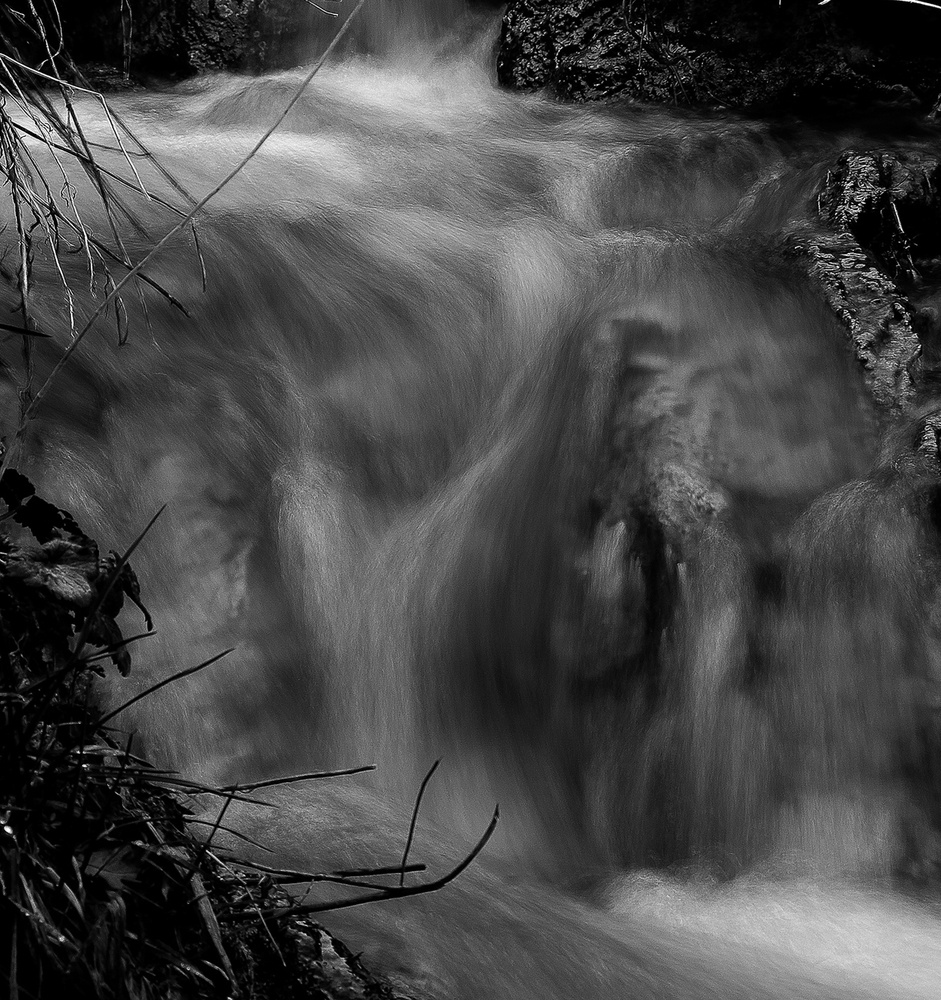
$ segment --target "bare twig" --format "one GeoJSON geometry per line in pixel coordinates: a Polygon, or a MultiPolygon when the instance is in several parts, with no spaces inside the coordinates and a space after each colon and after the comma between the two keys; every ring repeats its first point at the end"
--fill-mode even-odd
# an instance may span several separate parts
{"type": "MultiPolygon", "coordinates": [[[[339,870],[324,874],[311,873],[288,869],[273,868],[254,861],[245,861],[240,860],[232,862],[242,867],[248,868],[284,880],[288,883],[299,883],[314,882],[326,877],[350,879],[381,876],[385,875],[392,876],[400,874],[401,866],[381,866],[373,868],[345,870],[339,870]]],[[[420,863],[413,863],[406,866],[409,872],[422,872],[427,870],[427,866],[420,863]]]]}
{"type": "MultiPolygon", "coordinates": [[[[490,839],[499,821],[499,806],[497,806],[486,830],[473,848],[460,863],[438,879],[411,886],[394,886],[383,888],[361,897],[322,903],[303,903],[290,906],[272,908],[261,912],[260,916],[265,919],[278,920],[290,917],[328,911],[437,891],[458,877],[477,857],[490,839]]],[[[229,923],[243,923],[255,917],[253,913],[235,913],[222,918],[229,923]]]]}
{"type": "Polygon", "coordinates": [[[421,784],[413,807],[408,834],[402,857],[400,876],[400,887],[404,886],[404,882],[409,853],[412,844],[422,800],[428,783],[442,761],[439,757],[433,764],[425,776],[421,784]]]}

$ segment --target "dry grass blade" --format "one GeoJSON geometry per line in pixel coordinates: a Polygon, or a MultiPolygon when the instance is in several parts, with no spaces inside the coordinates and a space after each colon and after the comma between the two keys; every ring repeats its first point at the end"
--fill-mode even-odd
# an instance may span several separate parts
{"type": "Polygon", "coordinates": [[[225,786],[221,790],[222,792],[237,791],[235,792],[253,791],[261,788],[272,787],[309,780],[313,780],[358,774],[375,770],[377,765],[372,764],[338,770],[311,772],[248,783],[241,783],[225,786]]]}
{"type": "Polygon", "coordinates": [[[300,100],[310,83],[326,62],[351,26],[366,0],[359,0],[319,60],[306,75],[294,94],[272,124],[238,163],[175,225],[158,241],[146,255],[115,283],[74,337],[43,383],[26,405],[13,441],[0,462],[0,476],[15,460],[28,423],[61,371],[100,317],[113,305],[123,289],[153,258],[159,251],[197,216],[201,210],[227,186],[252,160],[300,100]]]}
{"type": "MultiPolygon", "coordinates": [[[[184,220],[195,200],[158,161],[96,89],[89,87],[63,45],[61,20],[54,0],[42,4],[29,0],[26,12],[0,6],[0,176],[8,191],[18,248],[15,273],[3,275],[15,286],[21,320],[22,370],[4,366],[16,385],[21,403],[17,432],[0,463],[0,473],[14,465],[22,435],[36,404],[30,337],[38,336],[32,285],[33,266],[40,247],[54,269],[67,304],[71,339],[78,336],[73,292],[63,258],[79,250],[85,258],[89,290],[96,295],[101,287],[105,306],[96,316],[111,312],[120,344],[129,336],[129,311],[121,295],[128,282],[111,269],[117,267],[133,282],[141,313],[149,328],[149,312],[143,286],[156,291],[181,311],[183,304],[133,263],[124,234],[127,228],[149,242],[150,234],[124,195],[136,196],[184,220]],[[112,139],[106,146],[87,135],[75,95],[95,102],[112,139]],[[99,201],[105,233],[95,232],[82,215],[73,165],[99,201]],[[175,206],[170,198],[152,193],[142,174],[144,165],[184,201],[175,206]],[[111,169],[96,161],[94,152],[105,147],[120,156],[120,169],[111,169]],[[14,38],[25,40],[43,56],[38,66],[18,49],[14,38]],[[60,191],[54,192],[46,178],[46,157],[62,181],[60,191]]],[[[195,250],[202,271],[206,268],[197,243],[195,250]]]]}
{"type": "Polygon", "coordinates": [[[104,647],[98,652],[81,658],[82,663],[89,664],[97,662],[103,659],[110,658],[114,652],[140,640],[153,637],[156,633],[155,628],[147,631],[130,636],[120,641],[104,647]]]}
{"type": "Polygon", "coordinates": [[[231,805],[233,800],[233,794],[229,794],[226,798],[218,813],[203,847],[200,858],[204,857],[211,847],[215,836],[218,832],[226,813],[231,805]]]}
{"type": "MultiPolygon", "coordinates": [[[[12,130],[7,142],[11,167],[22,164],[23,168],[15,173],[8,171],[14,211],[19,203],[28,205],[37,224],[42,227],[60,275],[60,282],[68,295],[70,290],[58,262],[60,239],[57,223],[65,214],[46,183],[43,173],[23,138],[28,137],[45,146],[62,176],[64,202],[74,218],[73,225],[80,237],[89,266],[89,280],[94,286],[96,259],[88,238],[91,234],[78,209],[74,186],[60,153],[75,158],[97,193],[104,208],[109,230],[122,260],[130,264],[116,214],[129,221],[138,232],[146,233],[129,208],[111,188],[109,175],[101,170],[92,156],[90,144],[71,98],[69,85],[61,82],[59,90],[67,112],[64,118],[44,91],[35,86],[30,69],[19,60],[0,55],[0,92],[13,100],[21,116],[33,124],[33,128],[6,116],[6,122],[12,130]]],[[[38,74],[41,80],[55,79],[46,74],[38,74]]],[[[120,302],[114,302],[116,314],[120,315],[120,302]]],[[[142,187],[135,168],[136,187],[142,187]]],[[[29,233],[28,248],[32,250],[32,237],[29,233]]]]}
{"type": "Polygon", "coordinates": [[[223,651],[197,665],[179,671],[146,689],[97,720],[97,727],[101,728],[105,726],[117,716],[133,705],[148,697],[152,694],[166,686],[203,670],[220,660],[234,651],[234,647],[223,651]]]}
{"type": "Polygon", "coordinates": [[[202,826],[209,826],[217,831],[220,830],[251,846],[269,853],[274,853],[272,849],[257,841],[247,835],[227,826],[215,822],[191,817],[187,821],[188,823],[202,826]]]}

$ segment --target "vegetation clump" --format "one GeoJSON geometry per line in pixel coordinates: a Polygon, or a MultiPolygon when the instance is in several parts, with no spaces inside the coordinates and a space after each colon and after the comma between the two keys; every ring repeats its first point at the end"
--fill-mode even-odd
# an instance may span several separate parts
{"type": "Polygon", "coordinates": [[[134,737],[111,725],[127,706],[154,688],[103,714],[94,687],[108,668],[126,676],[131,670],[131,643],[153,632],[128,556],[102,552],[67,513],[37,496],[28,478],[9,469],[0,481],[3,526],[0,533],[0,965],[8,997],[104,1000],[168,1000],[172,998],[371,998],[391,1000],[401,995],[370,975],[353,954],[309,916],[333,904],[296,904],[288,887],[327,881],[369,891],[367,898],[413,894],[436,886],[377,885],[375,880],[425,868],[405,860],[393,869],[322,874],[281,871],[242,861],[212,845],[227,807],[234,800],[260,802],[243,793],[281,780],[215,790],[154,767],[134,752],[134,737]],[[125,638],[117,619],[128,601],[139,609],[148,631],[125,638]],[[193,814],[202,795],[224,800],[207,832],[193,814]]]}
{"type": "Polygon", "coordinates": [[[120,710],[103,715],[94,696],[94,682],[108,667],[126,675],[131,669],[130,643],[116,620],[127,600],[139,607],[149,633],[152,626],[126,555],[103,554],[68,513],[39,498],[24,475],[9,469],[0,483],[4,525],[0,538],[0,875],[0,959],[9,997],[125,997],[216,996],[227,977],[219,965],[198,954],[206,938],[194,900],[198,845],[185,830],[186,808],[160,784],[175,778],[155,771],[134,753],[133,740],[107,724],[120,710]]]}

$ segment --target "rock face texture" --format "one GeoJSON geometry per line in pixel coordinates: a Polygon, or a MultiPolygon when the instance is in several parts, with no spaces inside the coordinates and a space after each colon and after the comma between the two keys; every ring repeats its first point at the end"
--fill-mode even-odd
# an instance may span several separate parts
{"type": "MultiPolygon", "coordinates": [[[[307,64],[324,50],[356,4],[297,0],[135,0],[131,4],[100,0],[58,0],[63,32],[72,56],[99,86],[117,90],[136,77],[177,78],[200,72],[224,70],[259,72],[307,64]]],[[[365,4],[342,45],[369,53],[385,51],[396,36],[407,39],[437,38],[467,14],[502,6],[492,0],[386,0],[365,4]]],[[[31,56],[42,59],[42,47],[33,39],[17,39],[31,56]]]]}
{"type": "Polygon", "coordinates": [[[822,6],[814,0],[732,0],[726,3],[703,0],[513,0],[505,16],[499,49],[498,77],[505,86],[525,90],[548,89],[564,100],[589,101],[617,97],[682,105],[746,108],[801,108],[854,103],[931,107],[941,94],[941,56],[928,39],[938,31],[941,13],[909,4],[885,2],[874,15],[861,10],[859,5],[836,0],[822,6]]]}
{"type": "Polygon", "coordinates": [[[941,276],[938,237],[941,202],[938,193],[941,159],[920,153],[853,151],[844,154],[822,182],[817,211],[831,232],[794,249],[806,253],[810,272],[823,289],[828,303],[847,328],[877,407],[896,416],[906,414],[932,394],[937,383],[938,319],[936,287],[941,276]]]}
{"type": "MultiPolygon", "coordinates": [[[[806,581],[824,579],[818,604],[848,608],[882,638],[855,658],[875,664],[893,634],[924,637],[903,658],[927,693],[913,701],[902,770],[919,808],[900,822],[906,845],[898,870],[917,879],[941,871],[941,782],[936,767],[941,739],[936,710],[941,684],[937,657],[941,448],[941,156],[922,126],[906,140],[860,138],[808,164],[806,206],[777,228],[767,252],[792,262],[795,284],[817,286],[821,309],[836,316],[865,377],[858,408],[822,410],[804,453],[790,447],[808,428],[779,423],[753,399],[757,419],[737,419],[743,403],[730,357],[714,360],[737,407],[710,410],[708,392],[690,393],[675,358],[657,368],[656,331],[633,319],[623,336],[650,365],[626,369],[606,432],[607,450],[591,502],[597,515],[586,561],[586,668],[578,666],[576,692],[623,743],[625,727],[606,722],[606,706],[615,701],[637,713],[637,733],[651,705],[658,722],[623,757],[653,761],[652,783],[687,791],[665,807],[626,766],[611,788],[597,790],[598,810],[610,809],[633,837],[616,846],[627,860],[645,862],[638,841],[671,861],[720,843],[746,858],[765,834],[754,826],[755,842],[739,835],[742,806],[780,779],[759,693],[773,676],[803,677],[810,706],[833,673],[828,628],[808,610],[802,636],[811,666],[789,660],[780,641],[806,581]],[[767,751],[767,772],[732,773],[733,747],[708,761],[699,750],[684,764],[680,748],[698,717],[715,733],[739,733],[758,759],[767,751]],[[925,579],[866,592],[864,584],[884,529],[925,563],[925,579]],[[709,802],[710,823],[703,829],[683,807],[703,787],[737,789],[709,802]],[[839,426],[858,429],[879,451],[850,468],[854,441],[833,432],[839,426]],[[832,557],[816,545],[814,531],[836,538],[832,557]],[[833,484],[813,478],[831,460],[833,484]],[[634,813],[617,803],[623,790],[634,804],[634,813]],[[712,623],[698,634],[696,621],[712,623]]],[[[498,77],[506,88],[545,92],[565,102],[622,101],[763,113],[793,113],[846,126],[845,112],[902,107],[909,116],[937,114],[941,82],[938,50],[941,12],[886,1],[870,21],[858,5],[841,2],[632,0],[514,0],[505,15],[498,57],[498,77]]],[[[813,351],[813,343],[794,341],[774,362],[781,384],[808,398],[807,414],[821,405],[818,383],[785,378],[790,357],[813,351]]],[[[868,752],[862,737],[847,759],[863,760],[868,752]]]]}
{"type": "Polygon", "coordinates": [[[140,0],[132,5],[104,3],[100,0],[78,3],[73,1],[62,5],[64,37],[68,39],[70,52],[79,64],[121,71],[125,74],[152,73],[158,76],[185,76],[195,72],[228,69],[256,70],[298,60],[296,50],[318,26],[327,24],[331,31],[337,30],[333,18],[328,18],[311,5],[293,3],[289,0],[170,0],[140,0]]]}
{"type": "Polygon", "coordinates": [[[246,1000],[379,1000],[412,1000],[388,983],[372,975],[349,949],[320,925],[304,917],[267,926],[261,922],[226,933],[226,944],[231,956],[241,995],[246,1000]]]}

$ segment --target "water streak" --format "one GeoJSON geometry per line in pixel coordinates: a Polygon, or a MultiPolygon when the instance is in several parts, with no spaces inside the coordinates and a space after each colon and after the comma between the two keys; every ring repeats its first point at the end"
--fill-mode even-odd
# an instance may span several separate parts
{"type": "MultiPolygon", "coordinates": [[[[495,860],[447,899],[355,918],[351,933],[371,933],[388,967],[392,940],[425,956],[398,971],[436,996],[572,996],[575,988],[596,996],[930,996],[941,965],[936,924],[915,905],[855,888],[819,889],[834,879],[885,883],[930,824],[903,766],[938,679],[921,487],[875,465],[876,424],[839,328],[804,275],[779,252],[788,228],[810,224],[814,176],[847,138],[812,135],[786,143],[760,123],[639,108],[587,110],[496,91],[484,66],[489,36],[463,49],[369,44],[387,59],[350,57],[323,71],[277,135],[208,209],[202,225],[209,289],[184,238],[162,252],[149,271],[189,308],[191,319],[154,297],[146,319],[129,299],[134,336],[124,349],[103,329],[82,350],[31,432],[28,473],[107,544],[125,545],[162,502],[171,505],[136,561],[160,634],[137,654],[139,687],[235,644],[229,661],[149,700],[139,721],[154,754],[212,780],[375,761],[382,766],[370,795],[292,800],[294,826],[275,827],[283,855],[312,865],[311,822],[332,838],[345,822],[376,823],[384,844],[389,803],[406,803],[431,760],[446,758],[428,809],[438,852],[475,836],[498,798],[506,818],[493,848],[524,883],[516,900],[495,860]],[[874,920],[891,920],[900,946],[869,955],[874,920]],[[514,938],[528,973],[510,972],[517,955],[494,951],[493,926],[514,938]],[[698,874],[689,886],[652,874],[611,877],[656,866],[698,874]],[[457,926],[441,955],[427,926],[457,926]]],[[[301,78],[285,75],[201,80],[169,93],[121,97],[121,110],[197,198],[252,145],[301,78]]],[[[36,311],[45,329],[62,331],[66,310],[48,259],[39,256],[36,311]]],[[[47,370],[64,345],[40,343],[36,365],[47,370]]],[[[76,289],[86,280],[75,255],[65,262],[76,289]]],[[[160,229],[159,209],[143,205],[141,220],[160,229]]]]}

